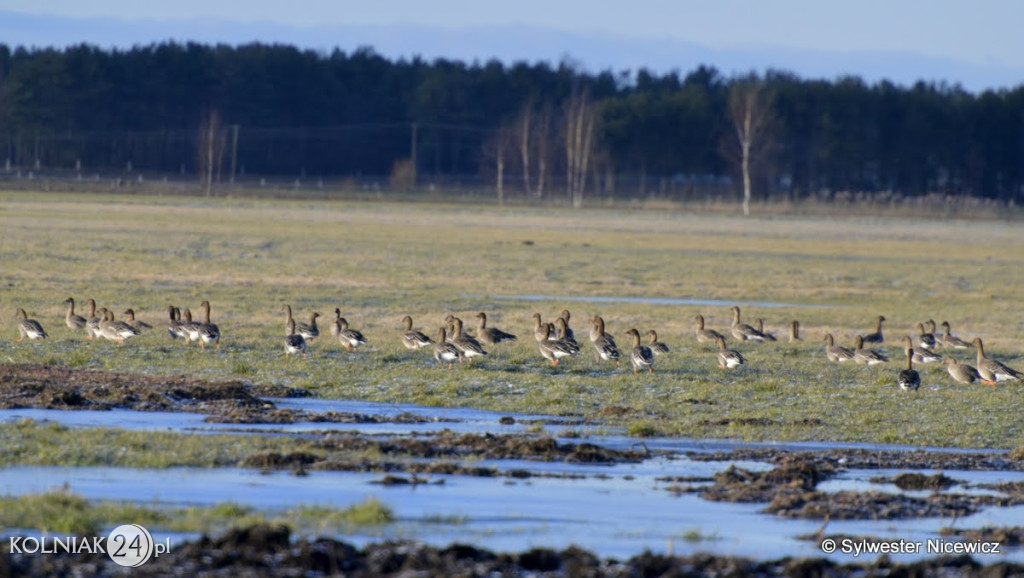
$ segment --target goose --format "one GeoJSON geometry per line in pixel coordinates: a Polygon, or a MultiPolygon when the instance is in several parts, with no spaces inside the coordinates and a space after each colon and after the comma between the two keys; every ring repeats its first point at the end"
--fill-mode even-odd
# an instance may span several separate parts
{"type": "Polygon", "coordinates": [[[565,334],[563,338],[569,341],[574,344],[578,344],[573,330],[569,327],[571,315],[569,309],[563,309],[559,317],[564,320],[565,324],[565,334]]]}
{"type": "Polygon", "coordinates": [[[204,310],[204,320],[199,326],[200,345],[203,349],[208,344],[214,344],[218,350],[220,346],[221,331],[218,326],[210,321],[210,304],[208,300],[204,300],[200,305],[204,310]]]}
{"type": "Polygon", "coordinates": [[[721,336],[716,340],[719,347],[717,355],[719,369],[732,369],[745,364],[745,360],[740,353],[734,350],[727,348],[725,338],[721,336]]]}
{"type": "Polygon", "coordinates": [[[883,343],[884,339],[882,329],[882,323],[887,319],[883,316],[879,315],[876,320],[876,332],[862,336],[865,343],[883,343]]]}
{"type": "Polygon", "coordinates": [[[369,344],[367,340],[360,331],[350,328],[348,321],[343,317],[339,317],[340,328],[339,335],[339,341],[345,346],[346,350],[350,351],[363,345],[369,344]]]}
{"type": "Polygon", "coordinates": [[[934,333],[926,331],[923,323],[918,323],[917,328],[919,333],[918,338],[918,343],[921,348],[929,349],[929,350],[934,348],[936,344],[936,338],[934,333]]]}
{"type": "Polygon", "coordinates": [[[716,343],[718,338],[724,336],[718,332],[712,329],[705,329],[705,320],[703,315],[697,314],[694,319],[696,335],[697,341],[701,343],[711,342],[712,343],[716,343]]]}
{"type": "Polygon", "coordinates": [[[310,353],[305,338],[300,334],[296,332],[296,324],[293,318],[289,318],[286,322],[287,335],[285,339],[285,356],[289,357],[294,354],[301,354],[304,359],[309,357],[310,353]]]}
{"type": "Polygon", "coordinates": [[[854,353],[848,349],[834,344],[834,338],[830,333],[826,333],[823,339],[826,344],[826,356],[828,360],[837,363],[842,363],[848,361],[852,361],[854,358],[854,353]]]}
{"type": "Polygon", "coordinates": [[[542,323],[541,313],[534,313],[532,317],[535,321],[534,334],[535,340],[539,342],[543,341],[546,337],[546,325],[542,323]]]}
{"type": "Polygon", "coordinates": [[[182,326],[179,309],[172,305],[168,305],[168,322],[167,329],[169,336],[173,339],[183,339],[187,342],[187,334],[182,326]]]}
{"type": "Polygon", "coordinates": [[[912,346],[912,354],[914,363],[922,364],[935,363],[939,363],[943,361],[943,357],[937,353],[925,348],[917,346],[912,346]]]}
{"type": "Polygon", "coordinates": [[[955,381],[966,384],[973,384],[982,382],[984,379],[975,367],[965,364],[961,364],[951,357],[946,357],[944,361],[949,374],[955,381]]]}
{"type": "Polygon", "coordinates": [[[764,331],[763,320],[760,318],[755,319],[754,328],[764,336],[765,341],[773,342],[777,341],[776,337],[772,334],[764,331]]]}
{"type": "Polygon", "coordinates": [[[650,329],[645,335],[649,337],[648,346],[655,355],[661,355],[669,353],[670,349],[666,344],[659,341],[657,333],[654,329],[650,329]]]}
{"type": "Polygon", "coordinates": [[[101,336],[107,339],[115,341],[120,345],[124,345],[125,341],[133,337],[140,335],[139,331],[125,322],[116,320],[113,312],[105,309],[100,310],[104,313],[103,319],[99,326],[101,336]]]}
{"type": "Polygon", "coordinates": [[[905,336],[903,340],[905,343],[905,354],[907,358],[907,368],[900,371],[897,376],[897,383],[901,390],[907,391],[910,390],[918,390],[921,383],[920,375],[917,371],[913,369],[913,361],[914,357],[913,344],[912,340],[909,336],[905,336]]]}
{"type": "Polygon", "coordinates": [[[451,342],[471,364],[474,357],[482,356],[486,356],[488,353],[476,339],[463,333],[463,323],[460,318],[452,316],[451,322],[453,333],[451,338],[451,342]]]}
{"type": "Polygon", "coordinates": [[[149,324],[135,318],[135,312],[133,308],[128,308],[121,314],[125,316],[124,321],[139,331],[144,333],[153,327],[149,324]]]}
{"type": "Polygon", "coordinates": [[[578,343],[575,339],[572,331],[569,327],[564,317],[560,317],[555,320],[554,326],[556,330],[556,334],[557,338],[565,341],[575,347],[579,347],[578,343]]]}
{"type": "Polygon", "coordinates": [[[1019,380],[1024,376],[1021,372],[1009,367],[998,361],[985,356],[982,339],[978,336],[972,342],[976,350],[977,362],[977,370],[987,384],[993,385],[1000,381],[1006,381],[1019,380]]]}
{"type": "Polygon", "coordinates": [[[79,315],[75,314],[75,303],[73,298],[69,297],[63,302],[68,305],[68,307],[65,319],[65,324],[72,329],[81,329],[85,328],[87,321],[85,318],[79,315]]]}
{"type": "MultiPolygon", "coordinates": [[[[341,315],[340,308],[335,308],[334,312],[335,316],[330,325],[329,328],[332,339],[339,339],[341,329],[340,322],[341,315]]],[[[411,318],[409,318],[410,322],[409,328],[411,331],[411,318]]]]}
{"type": "Polygon", "coordinates": [[[87,305],[89,306],[90,312],[87,318],[85,329],[86,329],[88,339],[99,338],[99,324],[102,320],[97,314],[96,301],[91,298],[87,300],[87,305]]]}
{"type": "Polygon", "coordinates": [[[188,344],[194,341],[198,342],[201,340],[200,333],[200,322],[193,321],[192,314],[189,308],[185,308],[182,314],[184,319],[181,323],[181,327],[185,334],[185,343],[188,344]]]}
{"type": "Polygon", "coordinates": [[[620,366],[620,352],[611,336],[605,333],[604,322],[600,316],[594,316],[591,318],[592,328],[590,334],[591,340],[597,356],[600,360],[613,361],[620,366]]]}
{"type": "Polygon", "coordinates": [[[868,349],[864,349],[864,338],[861,336],[857,336],[855,341],[856,345],[854,352],[854,361],[861,364],[872,365],[889,362],[889,357],[879,351],[868,349]]]}
{"type": "Polygon", "coordinates": [[[955,336],[951,335],[950,325],[948,321],[943,321],[941,325],[943,327],[944,331],[941,336],[937,336],[937,340],[944,346],[956,349],[967,349],[971,347],[971,344],[955,336]]]}
{"type": "MultiPolygon", "coordinates": [[[[401,336],[402,343],[407,349],[414,350],[423,348],[433,344],[433,340],[422,332],[413,329],[413,321],[411,317],[407,315],[401,320],[405,328],[401,336]]],[[[340,319],[340,311],[336,309],[337,320],[340,319]]],[[[338,331],[340,334],[340,323],[338,323],[338,331]]],[[[332,333],[334,329],[332,324],[332,333]]]]}
{"type": "Polygon", "coordinates": [[[462,359],[462,353],[455,345],[447,340],[446,329],[442,326],[439,330],[438,340],[434,347],[434,358],[438,361],[441,367],[446,361],[448,364],[448,370],[452,369],[453,362],[457,360],[461,363],[462,359]]]}
{"type": "Polygon", "coordinates": [[[507,341],[517,341],[517,336],[493,327],[487,327],[487,317],[485,312],[480,312],[475,315],[479,320],[477,334],[477,338],[480,343],[491,345],[495,345],[507,341]]]}
{"type": "Polygon", "coordinates": [[[20,337],[16,341],[20,342],[27,338],[33,340],[47,339],[48,335],[37,320],[28,318],[27,314],[24,309],[20,308],[16,311],[19,318],[18,329],[20,337]]]}
{"type": "MultiPolygon", "coordinates": [[[[553,366],[558,365],[560,359],[567,357],[572,357],[578,354],[580,350],[578,346],[564,339],[556,338],[552,338],[553,325],[549,323],[544,325],[545,338],[538,342],[540,352],[543,357],[551,362],[553,366]]],[[[564,322],[564,319],[560,318],[559,319],[564,322]]]]}
{"type": "Polygon", "coordinates": [[[320,333],[316,320],[321,315],[317,312],[310,313],[311,314],[309,323],[297,323],[296,328],[297,332],[302,335],[307,342],[307,344],[318,338],[320,333]]]}
{"type": "Polygon", "coordinates": [[[653,352],[650,347],[641,344],[641,337],[639,332],[636,328],[632,328],[626,332],[633,338],[633,346],[630,355],[630,359],[634,375],[637,374],[639,370],[646,369],[653,374],[653,366],[655,357],[653,352]]]}
{"type": "Polygon", "coordinates": [[[791,320],[790,325],[789,342],[797,341],[802,340],[799,334],[800,324],[798,320],[791,320]]]}
{"type": "Polygon", "coordinates": [[[747,324],[741,323],[740,318],[741,312],[739,306],[732,306],[731,309],[733,313],[733,321],[731,327],[731,332],[736,339],[742,341],[750,340],[763,342],[767,340],[764,335],[753,327],[747,324]]]}

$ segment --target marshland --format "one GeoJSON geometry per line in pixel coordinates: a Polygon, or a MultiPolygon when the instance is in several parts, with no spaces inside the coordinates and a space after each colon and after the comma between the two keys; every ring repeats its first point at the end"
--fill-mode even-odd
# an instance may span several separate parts
{"type": "MultiPolygon", "coordinates": [[[[67,532],[91,531],[133,517],[180,540],[261,520],[309,537],[321,534],[366,545],[379,538],[410,538],[441,548],[461,540],[498,551],[577,545],[621,560],[646,551],[820,557],[816,544],[800,535],[947,536],[991,526],[1010,529],[1019,511],[1024,430],[1019,417],[1020,382],[966,385],[955,382],[941,363],[915,364],[923,383],[918,391],[900,391],[895,377],[905,365],[901,337],[918,337],[917,323],[949,321],[956,336],[984,339],[986,355],[1022,370],[1024,232],[1017,221],[899,216],[735,216],[633,207],[579,209],[442,202],[177,197],[0,192],[2,315],[0,402],[0,493],[6,494],[4,526],[67,532]],[[402,317],[434,339],[448,314],[456,315],[474,335],[478,313],[519,340],[486,347],[488,355],[446,368],[426,349],[410,351],[401,344],[402,317]],[[88,298],[120,315],[127,307],[155,328],[120,345],[65,326],[66,301],[73,297],[80,315],[88,298]],[[169,304],[199,312],[204,300],[222,333],[220,348],[186,344],[166,334],[169,304]],[[582,352],[553,365],[540,355],[532,315],[552,320],[568,309],[582,352]],[[883,351],[892,361],[872,366],[828,362],[823,335],[851,349],[856,336],[874,332],[876,317],[885,315],[883,351]],[[630,370],[628,330],[655,331],[671,352],[656,357],[651,373],[630,370]],[[285,304],[300,322],[319,312],[320,337],[309,342],[310,357],[285,356],[285,304]],[[715,345],[696,342],[693,318],[699,314],[747,360],[739,369],[719,369],[715,345]],[[621,365],[595,359],[586,335],[594,315],[601,315],[623,352],[621,365]],[[937,491],[903,490],[871,476],[944,472],[958,483],[937,491]],[[729,332],[735,304],[748,324],[759,318],[777,342],[737,341],[729,332]],[[336,308],[369,343],[349,352],[327,330],[336,308]],[[49,339],[17,341],[18,308],[44,326],[49,339]],[[751,523],[784,538],[749,546],[751,523]],[[747,488],[761,483],[768,471],[765,493],[736,495],[729,489],[738,477],[747,488]],[[80,517],[73,524],[40,504],[57,502],[80,517]],[[293,496],[287,500],[257,498],[266,483],[293,496]],[[588,515],[621,522],[600,536],[588,515]],[[169,475],[184,480],[174,495],[158,482],[169,475]],[[885,496],[885,512],[867,506],[863,496],[885,496]],[[800,321],[800,341],[787,340],[792,320],[800,321]],[[816,507],[780,508],[798,497],[816,507]]],[[[940,353],[974,364],[974,350],[938,349],[940,353]]],[[[1002,558],[1021,559],[1008,545],[1002,558]]]]}

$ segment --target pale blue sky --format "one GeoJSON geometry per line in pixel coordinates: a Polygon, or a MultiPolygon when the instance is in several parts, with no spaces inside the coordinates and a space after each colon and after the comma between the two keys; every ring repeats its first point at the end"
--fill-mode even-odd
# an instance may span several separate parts
{"type": "Polygon", "coordinates": [[[860,0],[853,2],[822,0],[631,0],[616,2],[588,0],[519,0],[495,3],[485,0],[291,0],[177,0],[168,3],[133,0],[0,0],[0,11],[58,18],[66,25],[56,30],[44,29],[47,19],[33,19],[15,31],[0,24],[0,41],[44,45],[86,41],[103,45],[127,45],[171,39],[235,42],[257,40],[304,44],[316,49],[355,49],[354,43],[375,45],[386,55],[466,58],[557,59],[570,55],[593,69],[647,66],[657,69],[673,69],[672,52],[678,54],[675,66],[685,71],[699,58],[728,71],[776,66],[806,76],[863,75],[870,80],[887,75],[904,84],[918,78],[959,82],[973,89],[1016,86],[1024,83],[1024,0],[860,0]],[[67,19],[93,19],[122,26],[90,26],[90,20],[69,28],[67,19]],[[500,38],[502,30],[514,38],[500,38]]]}

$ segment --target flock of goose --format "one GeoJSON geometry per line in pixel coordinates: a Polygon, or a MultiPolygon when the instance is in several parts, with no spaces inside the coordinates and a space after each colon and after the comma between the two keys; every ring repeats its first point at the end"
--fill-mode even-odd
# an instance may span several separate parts
{"type": "MultiPolygon", "coordinates": [[[[951,334],[950,323],[942,321],[943,333],[937,333],[937,324],[931,320],[917,324],[917,342],[908,335],[902,338],[907,367],[897,374],[897,383],[903,390],[917,390],[922,380],[913,365],[941,362],[955,381],[966,384],[982,383],[992,385],[1002,381],[1020,380],[1024,374],[986,356],[981,338],[966,342],[951,334]],[[972,366],[934,352],[937,347],[956,349],[975,348],[977,364],[972,366]]],[[[451,369],[456,361],[471,363],[474,358],[488,354],[485,348],[517,340],[517,335],[487,325],[487,314],[479,312],[476,337],[463,332],[463,320],[449,313],[434,339],[415,329],[410,315],[402,319],[401,343],[410,350],[432,348],[434,359],[451,369]]],[[[117,320],[112,310],[97,307],[93,298],[87,301],[90,312],[88,318],[75,314],[75,300],[68,297],[65,323],[71,329],[84,329],[89,339],[104,338],[121,344],[153,327],[137,319],[132,308],[123,311],[124,320],[117,320]]],[[[554,322],[543,323],[540,313],[534,313],[534,335],[541,355],[553,365],[580,353],[581,347],[570,325],[570,312],[564,309],[554,322]]],[[[191,311],[168,305],[167,331],[172,338],[220,348],[221,330],[210,319],[210,302],[202,301],[203,321],[193,321],[191,311]]],[[[874,332],[856,337],[853,350],[836,344],[832,333],[824,334],[826,358],[833,363],[850,362],[871,365],[889,362],[889,357],[881,351],[865,348],[865,344],[881,344],[884,340],[882,325],[886,318],[879,315],[874,332]]],[[[312,313],[308,323],[295,321],[290,304],[281,308],[286,315],[285,355],[309,356],[309,342],[319,338],[318,312],[312,313]]],[[[646,344],[637,328],[627,330],[632,342],[628,355],[634,374],[644,370],[652,372],[656,356],[670,353],[670,348],[660,341],[654,329],[645,332],[646,344]]],[[[746,364],[744,357],[726,344],[726,336],[705,326],[704,316],[697,314],[693,321],[697,342],[717,344],[718,365],[725,370],[746,364]]],[[[596,359],[619,363],[623,356],[612,334],[606,332],[604,320],[598,315],[588,318],[590,328],[588,336],[596,359]]],[[[753,326],[742,322],[740,308],[733,305],[730,333],[738,341],[763,342],[778,341],[772,333],[765,331],[762,320],[758,318],[753,326]]],[[[339,309],[335,309],[335,316],[330,325],[330,335],[349,351],[369,343],[360,331],[351,328],[339,309]]],[[[37,320],[28,318],[24,309],[17,309],[19,341],[45,339],[49,336],[37,320]]],[[[793,320],[789,326],[789,341],[801,341],[799,321],[793,320]]]]}

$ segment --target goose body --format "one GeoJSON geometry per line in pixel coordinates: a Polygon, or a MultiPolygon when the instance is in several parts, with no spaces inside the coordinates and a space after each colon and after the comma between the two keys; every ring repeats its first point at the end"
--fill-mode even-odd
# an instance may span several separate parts
{"type": "Polygon", "coordinates": [[[620,364],[620,352],[612,337],[604,332],[604,320],[599,316],[595,316],[591,318],[592,326],[590,337],[597,356],[600,360],[613,361],[618,365],[620,364]]]}
{"type": "Polygon", "coordinates": [[[31,340],[38,340],[47,339],[48,335],[39,322],[34,319],[28,318],[27,314],[24,309],[18,308],[17,313],[19,320],[18,326],[19,336],[18,343],[27,338],[31,340]]]}
{"type": "Polygon", "coordinates": [[[542,318],[540,313],[534,313],[532,316],[535,322],[534,333],[535,340],[538,342],[543,342],[546,338],[547,325],[542,322],[542,318]]]}
{"type": "Polygon", "coordinates": [[[443,326],[439,331],[438,341],[434,346],[434,357],[442,367],[444,363],[448,363],[448,369],[452,368],[454,361],[458,360],[461,364],[462,356],[461,351],[452,343],[447,340],[446,330],[443,326]]]}
{"type": "Polygon", "coordinates": [[[309,351],[308,346],[304,337],[296,331],[296,324],[294,319],[289,318],[286,322],[286,328],[287,334],[285,340],[285,354],[287,358],[293,355],[300,354],[305,358],[309,358],[309,351]]]}
{"type": "MultiPolygon", "coordinates": [[[[411,317],[407,315],[401,320],[405,328],[401,335],[402,344],[408,349],[415,350],[423,348],[433,344],[433,340],[422,332],[413,329],[413,321],[411,317]]],[[[339,321],[340,319],[340,311],[336,310],[339,321]]],[[[340,334],[340,322],[337,327],[340,334]]]]}
{"type": "Polygon", "coordinates": [[[961,364],[951,357],[946,357],[944,363],[950,376],[957,382],[967,384],[983,383],[984,379],[975,367],[965,364],[961,364]]]}
{"type": "Polygon", "coordinates": [[[741,311],[739,306],[732,306],[731,309],[734,316],[732,324],[730,329],[732,334],[737,340],[744,341],[750,340],[763,342],[768,340],[762,333],[753,327],[740,321],[741,311]]]}
{"type": "Polygon", "coordinates": [[[1021,372],[1009,367],[997,360],[989,358],[985,355],[981,337],[973,339],[972,344],[976,348],[977,362],[977,370],[987,384],[994,384],[1001,381],[1012,381],[1019,380],[1024,376],[1021,372]]]}
{"type": "Polygon", "coordinates": [[[65,320],[66,326],[72,329],[84,329],[87,322],[85,318],[75,313],[75,303],[73,298],[69,297],[63,302],[68,305],[65,320]]]}
{"type": "Polygon", "coordinates": [[[943,334],[940,336],[936,336],[938,342],[943,346],[958,349],[967,349],[972,347],[971,343],[966,342],[958,337],[952,335],[950,325],[948,321],[943,321],[941,325],[944,330],[943,334]]]}
{"type": "MultiPolygon", "coordinates": [[[[565,325],[564,334],[559,338],[565,339],[574,344],[578,345],[574,332],[570,326],[571,313],[568,309],[564,309],[560,314],[559,318],[564,320],[565,325]]],[[[556,328],[558,328],[557,321],[556,323],[556,328]]]]}
{"type": "Polygon", "coordinates": [[[350,328],[347,320],[342,316],[339,320],[340,327],[339,338],[340,343],[349,351],[368,344],[368,340],[363,335],[360,331],[350,328]]]}
{"type": "Polygon", "coordinates": [[[630,353],[630,360],[635,375],[641,370],[646,369],[648,372],[653,373],[653,366],[655,359],[654,353],[650,347],[641,344],[641,339],[638,329],[632,328],[626,333],[633,338],[633,347],[630,353]]]}
{"type": "Polygon", "coordinates": [[[169,336],[173,339],[183,339],[187,342],[188,337],[182,325],[182,322],[180,318],[180,310],[176,307],[172,305],[168,305],[168,322],[167,329],[169,336]]]}
{"type": "Polygon", "coordinates": [[[913,362],[918,364],[939,363],[943,362],[943,357],[937,353],[922,347],[913,346],[911,350],[913,358],[913,362]]]}
{"type": "Polygon", "coordinates": [[[899,372],[897,376],[897,383],[901,390],[907,391],[919,389],[921,382],[919,373],[913,369],[913,364],[914,352],[911,338],[908,336],[904,336],[905,348],[905,354],[907,358],[907,367],[899,372]]]}
{"type": "Polygon", "coordinates": [[[834,344],[834,339],[832,335],[828,333],[826,333],[823,340],[826,342],[826,356],[829,361],[836,363],[843,363],[849,361],[853,361],[854,357],[854,353],[848,349],[834,344]]]}
{"type": "Polygon", "coordinates": [[[659,341],[657,333],[653,328],[646,333],[649,339],[647,345],[655,355],[663,355],[669,353],[670,349],[666,344],[659,341]]]}
{"type": "Polygon", "coordinates": [[[701,343],[717,343],[717,338],[725,336],[714,330],[705,328],[705,320],[703,316],[699,314],[694,317],[696,340],[701,343]]]}
{"type": "Polygon", "coordinates": [[[316,319],[321,315],[317,312],[313,312],[310,317],[310,323],[297,323],[296,328],[297,333],[303,336],[308,343],[318,338],[320,334],[316,319]]]}
{"type": "Polygon", "coordinates": [[[882,329],[882,324],[886,319],[884,316],[880,315],[876,319],[876,331],[872,333],[862,336],[864,343],[870,343],[872,344],[883,343],[884,339],[882,329]]]}
{"type": "Polygon", "coordinates": [[[754,327],[757,331],[761,333],[765,341],[773,342],[777,341],[776,337],[772,334],[764,330],[764,325],[762,319],[758,318],[759,319],[755,319],[754,327]]]}
{"type": "Polygon", "coordinates": [[[860,336],[856,336],[856,346],[854,352],[854,362],[869,365],[874,365],[888,362],[890,357],[879,351],[864,348],[864,339],[860,336]]]}
{"type": "Polygon", "coordinates": [[[572,357],[578,354],[580,350],[578,346],[564,339],[557,338],[552,336],[553,327],[552,324],[544,324],[545,338],[538,342],[539,349],[542,356],[546,359],[550,361],[552,365],[558,365],[559,360],[568,357],[572,357]]]}
{"type": "Polygon", "coordinates": [[[126,340],[140,335],[139,331],[130,325],[122,321],[115,320],[113,312],[108,310],[104,309],[103,321],[99,324],[100,330],[100,335],[109,340],[116,341],[119,345],[123,345],[126,340]]]}
{"type": "Polygon", "coordinates": [[[936,346],[937,342],[934,333],[926,331],[923,323],[918,323],[917,328],[919,333],[918,338],[918,343],[921,348],[932,349],[936,346]]]}
{"type": "Polygon", "coordinates": [[[799,335],[800,324],[798,320],[794,320],[790,322],[790,326],[789,341],[792,342],[801,340],[800,333],[799,335]]]}
{"type": "Polygon", "coordinates": [[[463,323],[460,318],[452,316],[450,321],[453,333],[451,337],[451,342],[471,364],[473,358],[488,355],[487,351],[482,347],[481,343],[474,338],[463,333],[463,323]]]}
{"type": "Polygon", "coordinates": [[[90,339],[99,338],[99,324],[102,320],[97,314],[96,301],[91,298],[87,300],[87,305],[89,306],[90,312],[87,318],[85,329],[87,334],[87,338],[90,339]]]}
{"type": "Polygon", "coordinates": [[[496,345],[503,342],[510,341],[517,341],[517,336],[494,327],[488,327],[486,313],[480,312],[475,315],[479,320],[477,335],[477,339],[480,343],[490,345],[496,345]]]}
{"type": "Polygon", "coordinates": [[[200,304],[204,311],[204,320],[199,326],[199,330],[200,346],[204,348],[207,345],[213,344],[218,350],[220,347],[221,332],[219,326],[211,322],[210,315],[210,302],[205,300],[200,304]]]}
{"type": "Polygon", "coordinates": [[[569,327],[564,317],[556,318],[554,326],[557,339],[563,340],[578,349],[579,345],[575,339],[572,331],[569,327]]]}
{"type": "Polygon", "coordinates": [[[125,317],[124,321],[139,331],[144,332],[153,329],[151,325],[143,321],[136,319],[134,309],[128,308],[121,314],[125,317]]]}
{"type": "Polygon", "coordinates": [[[732,369],[745,364],[745,360],[740,353],[727,347],[724,337],[720,337],[717,341],[719,348],[717,353],[718,365],[720,369],[732,369]]]}
{"type": "Polygon", "coordinates": [[[192,314],[189,308],[185,308],[183,311],[183,315],[184,319],[181,322],[181,327],[185,335],[186,344],[193,342],[198,342],[201,340],[200,331],[200,323],[193,320],[192,314]]]}

